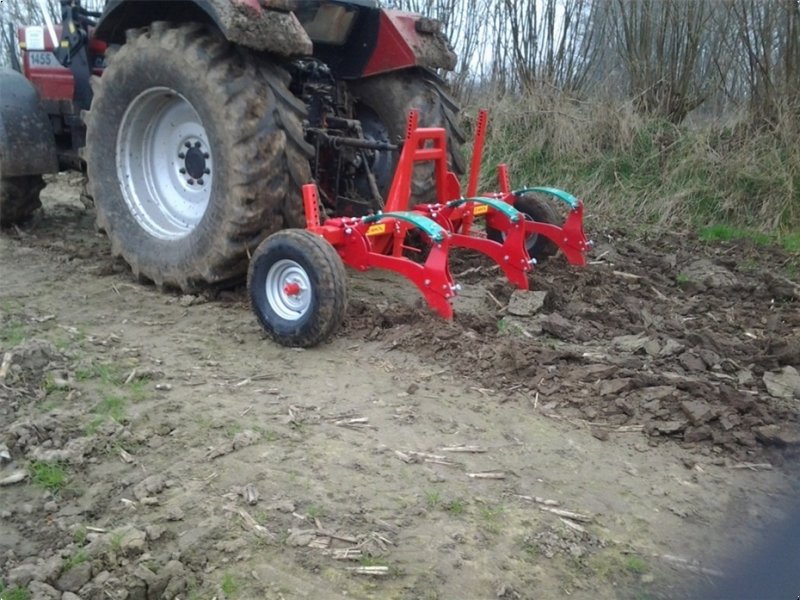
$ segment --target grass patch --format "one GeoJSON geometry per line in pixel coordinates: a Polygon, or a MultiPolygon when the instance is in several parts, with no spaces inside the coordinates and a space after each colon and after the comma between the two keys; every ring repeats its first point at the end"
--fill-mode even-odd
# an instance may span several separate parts
{"type": "Polygon", "coordinates": [[[495,187],[494,166],[502,162],[509,166],[513,186],[550,185],[569,191],[585,199],[590,222],[599,220],[614,224],[625,223],[629,230],[640,226],[666,228],[727,223],[741,230],[797,232],[800,228],[800,205],[796,199],[800,183],[800,150],[796,126],[791,117],[773,129],[755,129],[742,122],[735,124],[710,119],[677,126],[658,116],[637,113],[630,103],[613,102],[602,97],[583,98],[578,102],[567,93],[539,87],[523,95],[508,95],[502,99],[487,89],[487,97],[474,97],[474,105],[490,105],[492,117],[483,162],[483,187],[495,187]]]}
{"type": "Polygon", "coordinates": [[[80,550],[68,558],[65,562],[63,566],[62,572],[66,572],[79,565],[84,563],[88,560],[88,556],[85,551],[80,550]]]}
{"type": "Polygon", "coordinates": [[[426,503],[428,507],[432,509],[437,507],[441,501],[441,497],[439,491],[431,491],[426,493],[426,503]]]}
{"type": "Polygon", "coordinates": [[[760,246],[765,246],[774,243],[779,243],[776,237],[760,232],[738,228],[722,224],[718,224],[702,229],[699,236],[701,240],[708,242],[713,242],[743,240],[749,240],[760,246]]]}
{"type": "Polygon", "coordinates": [[[109,419],[119,423],[125,418],[125,409],[127,401],[123,398],[118,396],[107,396],[95,407],[94,412],[95,416],[86,428],[87,436],[95,433],[99,427],[109,419]]]}
{"type": "Polygon", "coordinates": [[[0,585],[0,600],[30,600],[31,596],[30,592],[25,588],[18,586],[13,588],[5,589],[0,585]]]}
{"type": "Polygon", "coordinates": [[[123,534],[118,532],[119,533],[112,533],[109,537],[109,545],[110,549],[116,553],[120,552],[122,546],[123,534]]]}
{"type": "Polygon", "coordinates": [[[482,521],[481,526],[487,531],[494,534],[500,533],[503,513],[504,515],[504,509],[500,506],[484,506],[479,510],[478,515],[482,521]]]}
{"type": "Polygon", "coordinates": [[[18,345],[26,339],[27,335],[27,331],[22,324],[14,322],[4,323],[0,328],[0,341],[2,341],[4,346],[12,347],[18,345]]]}
{"type": "Polygon", "coordinates": [[[238,593],[239,589],[239,585],[235,577],[230,573],[224,573],[221,583],[221,588],[223,592],[227,598],[231,598],[235,597],[238,593]]]}
{"type": "Polygon", "coordinates": [[[628,557],[625,563],[625,567],[630,571],[637,574],[641,574],[646,573],[649,569],[649,565],[641,556],[632,555],[628,557]]]}
{"type": "Polygon", "coordinates": [[[86,543],[88,534],[88,529],[84,526],[79,526],[73,534],[73,538],[74,542],[80,546],[82,546],[86,543]]]}
{"type": "Polygon", "coordinates": [[[35,461],[29,465],[28,469],[32,480],[34,484],[47,490],[53,493],[57,493],[65,487],[68,479],[67,473],[64,467],[61,463],[55,462],[35,461]]]}
{"type": "Polygon", "coordinates": [[[315,505],[310,505],[306,511],[307,516],[312,519],[320,518],[325,515],[325,511],[322,507],[315,505]]]}
{"type": "Polygon", "coordinates": [[[124,383],[124,379],[122,369],[116,365],[96,364],[89,367],[76,370],[75,375],[76,380],[83,381],[97,380],[108,385],[120,385],[124,383]]]}
{"type": "Polygon", "coordinates": [[[461,515],[465,512],[466,508],[466,504],[462,501],[458,499],[454,499],[447,503],[444,507],[446,511],[454,515],[461,515]]]}

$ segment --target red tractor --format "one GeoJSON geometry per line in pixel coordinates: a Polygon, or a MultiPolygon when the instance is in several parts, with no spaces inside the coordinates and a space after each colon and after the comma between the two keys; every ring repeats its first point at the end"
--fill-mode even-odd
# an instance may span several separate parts
{"type": "MultiPolygon", "coordinates": [[[[86,169],[99,227],[109,236],[114,254],[125,258],[136,276],[160,286],[191,292],[207,286],[224,286],[241,279],[247,270],[248,257],[265,237],[281,228],[305,226],[302,185],[315,180],[323,209],[329,216],[355,217],[380,212],[391,183],[410,110],[419,110],[421,125],[445,128],[450,142],[449,165],[458,174],[464,170],[459,149],[464,140],[456,124],[458,108],[433,70],[454,68],[456,58],[435,20],[379,7],[377,0],[174,0],[158,2],[108,0],[102,13],[90,13],[76,0],[62,0],[61,24],[19,28],[18,39],[22,54],[21,72],[0,71],[0,220],[4,225],[27,218],[38,206],[43,174],[63,169],[86,169]]],[[[433,165],[416,166],[411,189],[411,204],[434,199],[433,165]]]]}

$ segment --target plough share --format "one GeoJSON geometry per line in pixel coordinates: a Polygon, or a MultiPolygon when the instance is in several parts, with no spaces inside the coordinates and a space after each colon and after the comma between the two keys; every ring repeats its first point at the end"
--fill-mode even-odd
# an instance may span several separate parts
{"type": "Polygon", "coordinates": [[[528,276],[537,261],[529,253],[538,236],[550,239],[573,265],[586,265],[585,255],[591,245],[583,231],[583,203],[567,192],[546,186],[512,190],[506,164],[498,167],[499,192],[476,194],[488,119],[486,110],[479,113],[469,179],[465,196],[457,176],[448,169],[445,129],[419,127],[417,111],[409,113],[407,133],[383,212],[363,217],[334,217],[321,220],[317,186],[311,183],[303,187],[306,228],[282,230],[264,240],[253,255],[248,274],[248,287],[251,304],[262,326],[273,339],[282,345],[308,347],[321,343],[337,330],[346,313],[346,278],[343,264],[363,272],[374,267],[396,272],[415,284],[431,308],[447,320],[453,317],[452,299],[460,289],[452,277],[448,260],[450,248],[465,248],[479,252],[494,260],[510,282],[523,291],[529,288],[528,276]],[[522,195],[534,192],[567,204],[568,214],[562,225],[536,220],[515,206],[522,195]],[[410,206],[412,171],[418,162],[433,162],[437,202],[410,206]],[[430,246],[423,262],[408,257],[410,233],[430,246]],[[475,218],[484,218],[486,232],[474,230],[475,218]]]}

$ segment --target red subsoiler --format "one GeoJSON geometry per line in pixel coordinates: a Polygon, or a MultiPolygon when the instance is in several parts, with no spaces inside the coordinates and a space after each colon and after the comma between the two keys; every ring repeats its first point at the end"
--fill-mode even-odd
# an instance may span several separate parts
{"type": "Polygon", "coordinates": [[[446,319],[453,318],[452,299],[459,289],[449,269],[448,252],[453,247],[467,248],[484,254],[494,260],[512,284],[523,291],[529,288],[528,275],[535,263],[528,252],[530,236],[543,236],[552,241],[573,265],[586,265],[585,254],[591,245],[583,231],[583,203],[568,193],[551,187],[535,187],[512,191],[506,165],[498,165],[499,192],[476,195],[488,117],[486,110],[479,113],[476,128],[476,137],[466,195],[462,195],[460,183],[456,175],[448,170],[446,131],[442,128],[418,127],[418,112],[412,111],[409,116],[407,133],[383,212],[365,217],[336,217],[321,221],[317,188],[314,183],[303,186],[306,230],[282,230],[264,240],[253,256],[248,275],[248,288],[252,307],[262,325],[276,342],[289,346],[313,346],[329,337],[340,325],[346,310],[346,282],[342,263],[361,271],[378,268],[394,271],[413,282],[433,309],[446,319]],[[562,225],[532,220],[513,205],[525,193],[544,194],[565,203],[570,210],[562,225]],[[417,162],[433,162],[437,202],[409,207],[413,169],[417,162]],[[413,230],[431,246],[423,263],[407,258],[408,237],[413,230]],[[486,229],[501,233],[493,240],[473,228],[475,218],[484,218],[486,229]]]}

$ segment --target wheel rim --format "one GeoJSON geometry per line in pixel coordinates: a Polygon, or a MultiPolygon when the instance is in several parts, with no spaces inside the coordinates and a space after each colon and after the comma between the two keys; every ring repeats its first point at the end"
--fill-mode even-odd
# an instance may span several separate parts
{"type": "Polygon", "coordinates": [[[132,101],[123,117],[117,138],[117,171],[125,203],[138,224],[154,237],[167,240],[180,239],[190,234],[201,221],[209,205],[214,174],[213,159],[206,132],[198,113],[185,97],[169,88],[157,87],[145,91],[132,101]]]}
{"type": "Polygon", "coordinates": [[[310,308],[312,299],[312,291],[309,276],[303,267],[295,261],[285,259],[277,262],[270,268],[266,279],[265,288],[267,300],[270,306],[278,316],[286,320],[294,321],[302,318],[310,308]]]}
{"type": "MultiPolygon", "coordinates": [[[[539,233],[531,233],[526,235],[525,240],[525,247],[529,254],[534,248],[537,242],[539,237],[539,233]]],[[[528,214],[524,212],[520,211],[524,217],[525,221],[531,222],[535,222],[535,219],[528,214]]],[[[504,243],[506,236],[505,232],[500,232],[500,238],[504,243]]]]}
{"type": "MultiPolygon", "coordinates": [[[[539,237],[539,233],[531,233],[526,235],[525,241],[525,245],[526,251],[530,254],[534,248],[537,242],[539,237]]],[[[523,213],[524,219],[530,222],[536,222],[528,213],[523,213]]]]}

